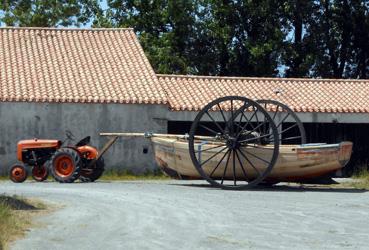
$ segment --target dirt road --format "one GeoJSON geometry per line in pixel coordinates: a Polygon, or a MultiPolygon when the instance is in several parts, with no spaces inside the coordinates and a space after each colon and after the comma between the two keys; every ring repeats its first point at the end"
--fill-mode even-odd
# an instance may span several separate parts
{"type": "Polygon", "coordinates": [[[12,246],[12,249],[183,249],[369,249],[369,193],[356,190],[331,190],[315,188],[281,187],[251,191],[225,191],[211,188],[203,181],[139,181],[137,182],[103,182],[84,184],[69,184],[28,182],[21,184],[14,184],[10,182],[0,182],[0,193],[21,195],[27,197],[36,197],[48,203],[58,205],[60,209],[38,219],[44,226],[34,228],[12,246]]]}

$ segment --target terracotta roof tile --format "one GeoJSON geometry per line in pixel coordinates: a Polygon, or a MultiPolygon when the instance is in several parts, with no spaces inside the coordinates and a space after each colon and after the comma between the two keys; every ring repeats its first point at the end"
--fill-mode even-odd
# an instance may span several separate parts
{"type": "Polygon", "coordinates": [[[216,98],[228,95],[235,95],[244,96],[254,100],[261,99],[270,99],[277,100],[288,105],[296,112],[330,112],[353,113],[369,113],[369,80],[351,80],[303,79],[267,78],[225,77],[192,76],[170,75],[158,75],[159,80],[168,96],[168,101],[172,110],[178,111],[182,110],[193,111],[198,111],[205,105],[216,98]]]}
{"type": "Polygon", "coordinates": [[[0,101],[56,102],[131,103],[150,103],[163,104],[167,103],[166,94],[160,86],[157,78],[137,39],[133,29],[71,29],[37,28],[16,28],[6,27],[0,29],[0,101]]]}

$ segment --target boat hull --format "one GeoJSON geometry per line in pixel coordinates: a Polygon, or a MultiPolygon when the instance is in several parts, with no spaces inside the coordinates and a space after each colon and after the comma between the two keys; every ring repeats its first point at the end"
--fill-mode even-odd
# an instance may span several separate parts
{"type": "MultiPolygon", "coordinates": [[[[281,145],[279,151],[278,159],[272,170],[266,178],[265,182],[296,181],[302,181],[326,175],[336,171],[344,167],[350,159],[352,150],[352,142],[343,142],[338,144],[317,144],[295,145],[281,145]]],[[[163,171],[170,176],[176,178],[185,178],[198,179],[202,178],[194,166],[190,156],[187,141],[170,138],[155,137],[151,138],[154,148],[156,162],[163,171]]],[[[249,155],[249,159],[252,165],[247,161],[243,159],[241,162],[249,180],[257,177],[257,171],[263,171],[267,165],[255,157],[249,155]]],[[[246,151],[265,159],[270,159],[273,151],[271,146],[261,146],[257,148],[247,148],[246,151]]],[[[209,175],[221,159],[221,154],[204,164],[203,169],[206,174],[209,175]]],[[[236,164],[235,175],[238,180],[244,180],[245,176],[238,159],[235,159],[236,164]]],[[[205,160],[222,148],[218,148],[213,150],[208,150],[202,155],[197,156],[205,160]]],[[[219,168],[213,173],[212,178],[217,179],[221,178],[224,172],[224,168],[219,168]]],[[[230,167],[226,169],[225,179],[233,179],[233,169],[230,167]]],[[[203,150],[215,146],[208,144],[206,145],[201,145],[203,150]]],[[[195,149],[199,146],[195,144],[195,149]]],[[[231,155],[230,162],[233,160],[231,155]]]]}

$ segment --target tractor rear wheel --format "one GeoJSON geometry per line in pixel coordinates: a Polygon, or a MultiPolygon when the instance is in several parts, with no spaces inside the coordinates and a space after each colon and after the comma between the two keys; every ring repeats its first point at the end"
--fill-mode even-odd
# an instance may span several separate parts
{"type": "Polygon", "coordinates": [[[32,169],[32,177],[35,181],[40,182],[41,182],[47,179],[49,174],[49,170],[48,168],[49,162],[47,162],[41,166],[34,166],[32,169]]]}
{"type": "Polygon", "coordinates": [[[94,165],[89,168],[83,168],[81,172],[81,174],[79,178],[81,182],[93,182],[101,177],[105,169],[105,165],[104,160],[102,157],[98,159],[94,165]]]}
{"type": "Polygon", "coordinates": [[[80,175],[82,163],[81,162],[81,158],[79,154],[75,149],[71,148],[62,148],[57,150],[51,159],[51,173],[55,180],[61,183],[71,183],[75,181],[80,175]]]}
{"type": "Polygon", "coordinates": [[[24,182],[27,178],[28,176],[28,172],[24,164],[22,163],[16,163],[11,167],[9,172],[10,180],[16,183],[20,183],[24,182]]]}

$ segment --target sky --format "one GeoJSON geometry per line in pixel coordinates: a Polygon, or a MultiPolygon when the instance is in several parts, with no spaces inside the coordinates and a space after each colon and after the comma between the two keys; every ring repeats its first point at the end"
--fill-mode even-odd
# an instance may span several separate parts
{"type": "Polygon", "coordinates": [[[100,4],[103,10],[107,9],[108,8],[107,4],[107,0],[101,0],[100,4]]]}

